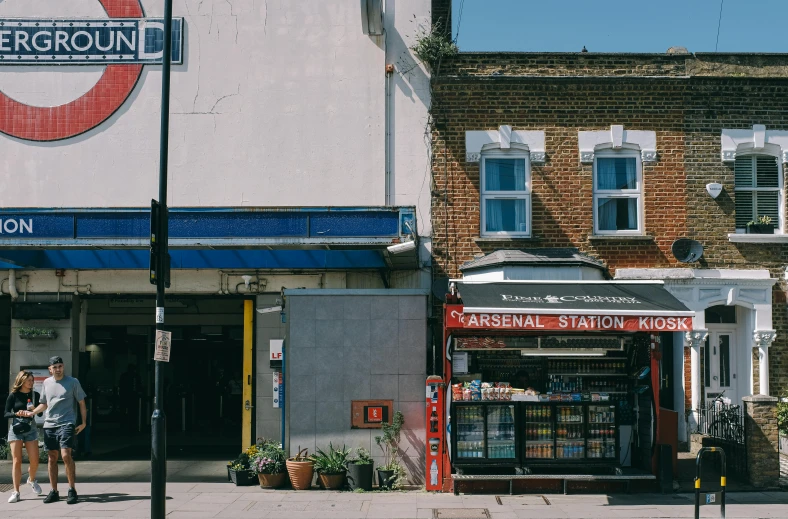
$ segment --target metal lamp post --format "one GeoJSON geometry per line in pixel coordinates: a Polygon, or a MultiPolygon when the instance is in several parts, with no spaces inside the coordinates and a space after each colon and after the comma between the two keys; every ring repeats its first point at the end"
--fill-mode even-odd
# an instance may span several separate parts
{"type": "MultiPolygon", "coordinates": [[[[164,17],[162,71],[161,125],[160,142],[159,193],[159,204],[152,203],[151,220],[151,281],[156,283],[156,331],[163,330],[164,322],[165,290],[169,269],[167,192],[170,77],[172,46],[172,0],[164,0],[164,17]],[[159,210],[154,210],[157,204],[159,210]]],[[[154,408],[151,420],[151,519],[164,519],[166,515],[166,419],[163,402],[164,391],[161,361],[156,360],[155,365],[155,389],[154,408]]]]}

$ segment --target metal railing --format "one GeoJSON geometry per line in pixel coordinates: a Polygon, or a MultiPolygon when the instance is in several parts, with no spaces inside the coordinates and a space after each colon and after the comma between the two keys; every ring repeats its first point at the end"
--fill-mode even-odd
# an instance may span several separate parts
{"type": "Polygon", "coordinates": [[[745,443],[744,426],[744,416],[743,409],[740,405],[729,404],[718,400],[714,400],[701,407],[698,412],[698,433],[708,436],[738,443],[745,443]]]}
{"type": "Polygon", "coordinates": [[[704,447],[716,447],[725,448],[731,473],[738,477],[743,477],[747,475],[747,458],[744,413],[742,406],[729,403],[718,398],[707,403],[697,411],[698,423],[698,428],[697,432],[707,437],[703,442],[704,447]]]}

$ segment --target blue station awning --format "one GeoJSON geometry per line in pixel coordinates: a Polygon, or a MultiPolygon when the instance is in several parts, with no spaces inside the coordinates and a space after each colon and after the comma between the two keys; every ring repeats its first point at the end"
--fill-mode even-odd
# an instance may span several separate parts
{"type": "MultiPolygon", "coordinates": [[[[392,266],[386,247],[411,239],[415,227],[415,207],[334,207],[324,208],[169,208],[169,243],[173,269],[202,269],[221,268],[334,270],[357,269],[380,269],[392,266]]],[[[83,269],[138,269],[149,268],[150,209],[120,209],[8,209],[0,211],[0,268],[83,269]]]]}

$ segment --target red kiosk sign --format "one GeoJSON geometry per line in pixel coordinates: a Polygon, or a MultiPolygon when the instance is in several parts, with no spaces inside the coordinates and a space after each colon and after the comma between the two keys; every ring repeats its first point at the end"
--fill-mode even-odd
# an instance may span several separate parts
{"type": "Polygon", "coordinates": [[[446,305],[446,327],[452,329],[518,330],[553,331],[603,331],[652,332],[656,331],[675,332],[688,331],[692,329],[692,317],[675,316],[613,315],[545,314],[515,313],[464,313],[462,305],[446,305]]]}

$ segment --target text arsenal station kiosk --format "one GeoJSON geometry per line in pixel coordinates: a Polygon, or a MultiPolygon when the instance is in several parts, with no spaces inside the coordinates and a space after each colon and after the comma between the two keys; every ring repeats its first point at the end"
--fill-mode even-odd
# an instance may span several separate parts
{"type": "Polygon", "coordinates": [[[432,415],[437,404],[441,427],[427,433],[430,444],[428,490],[451,491],[458,482],[494,475],[546,475],[564,474],[615,475],[628,466],[627,473],[656,474],[657,444],[661,443],[659,426],[660,334],[669,332],[682,333],[692,330],[693,314],[658,282],[622,281],[500,281],[492,282],[453,280],[444,307],[444,375],[440,382],[441,398],[428,391],[428,409],[432,415]]]}

